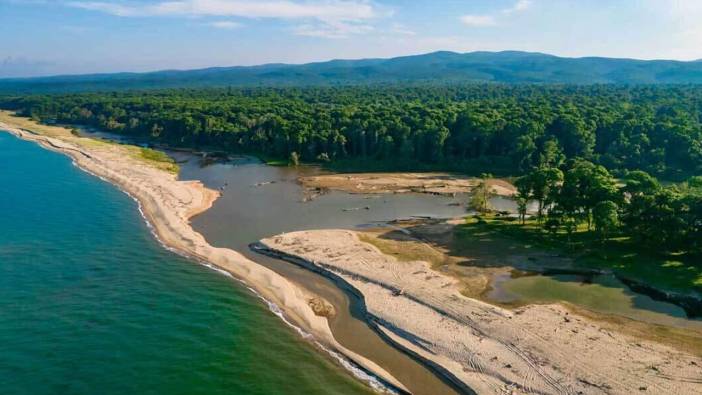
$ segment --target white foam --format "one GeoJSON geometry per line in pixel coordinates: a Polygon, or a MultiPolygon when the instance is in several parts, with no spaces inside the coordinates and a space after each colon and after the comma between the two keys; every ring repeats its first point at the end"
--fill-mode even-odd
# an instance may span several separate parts
{"type": "MultiPolygon", "coordinates": [[[[280,318],[285,323],[297,331],[299,335],[305,339],[310,340],[318,347],[329,354],[343,367],[354,375],[358,379],[367,383],[373,389],[381,393],[396,394],[396,392],[382,383],[376,376],[368,373],[356,364],[345,357],[341,354],[332,350],[314,339],[313,335],[305,331],[301,328],[295,325],[287,319],[279,307],[274,303],[266,299],[251,287],[246,286],[249,290],[265,302],[268,306],[270,311],[280,318]]],[[[245,282],[238,280],[244,284],[245,282]]]]}
{"type": "Polygon", "coordinates": [[[350,372],[358,379],[366,383],[378,393],[397,394],[392,389],[382,383],[380,379],[374,375],[370,374],[353,362],[339,353],[327,347],[315,340],[313,335],[305,331],[288,320],[278,306],[264,297],[244,281],[235,277],[229,272],[214,265],[200,258],[169,246],[160,239],[153,224],[150,222],[143,209],[142,204],[134,195],[119,185],[89,170],[77,165],[75,161],[72,161],[73,165],[81,170],[106,182],[115,187],[124,193],[137,203],[139,213],[145,222],[151,233],[160,245],[167,250],[185,258],[193,261],[239,282],[266,304],[271,312],[278,317],[287,325],[295,330],[302,338],[312,342],[318,347],[330,355],[344,368],[350,372]]]}

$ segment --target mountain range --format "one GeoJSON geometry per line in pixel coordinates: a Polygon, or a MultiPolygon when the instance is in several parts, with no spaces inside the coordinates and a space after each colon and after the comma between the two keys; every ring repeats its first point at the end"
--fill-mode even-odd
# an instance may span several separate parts
{"type": "Polygon", "coordinates": [[[218,67],[193,70],[169,70],[141,73],[121,73],[57,76],[29,78],[0,79],[0,93],[40,93],[165,88],[281,86],[320,86],[410,83],[495,83],[518,84],[532,83],[543,84],[702,84],[702,61],[647,60],[595,57],[570,58],[538,53],[513,51],[460,53],[441,51],[427,54],[381,59],[337,60],[304,64],[269,64],[253,66],[218,67]]]}

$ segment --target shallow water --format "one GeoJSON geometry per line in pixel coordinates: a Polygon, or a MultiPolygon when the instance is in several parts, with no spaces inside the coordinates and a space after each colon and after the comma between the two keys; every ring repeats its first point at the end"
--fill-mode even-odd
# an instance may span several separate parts
{"type": "MultiPolygon", "coordinates": [[[[304,167],[298,169],[266,166],[250,158],[243,158],[227,163],[222,163],[201,167],[197,158],[190,157],[188,162],[181,164],[180,178],[201,180],[210,188],[224,188],[223,195],[212,208],[192,220],[193,226],[213,245],[232,248],[294,281],[328,300],[337,307],[338,313],[329,322],[337,339],[341,344],[381,365],[417,395],[448,394],[455,393],[453,389],[419,363],[388,344],[369,327],[361,313],[361,303],[341,290],[328,279],[294,265],[251,252],[247,246],[251,243],[265,237],[294,230],[330,228],[351,228],[361,224],[369,224],[414,216],[452,217],[465,213],[465,207],[455,205],[466,198],[460,195],[454,198],[413,194],[391,195],[355,195],[339,192],[331,192],[304,203],[304,194],[296,179],[303,174],[317,174],[320,169],[304,167]]],[[[189,155],[173,153],[180,160],[187,160],[189,155]]]]}
{"type": "MultiPolygon", "coordinates": [[[[299,176],[318,173],[319,169],[302,167],[297,169],[265,166],[254,161],[244,159],[231,163],[199,167],[197,159],[183,165],[181,177],[200,179],[213,188],[225,187],[224,195],[213,208],[192,222],[211,242],[244,251],[248,243],[259,238],[291,230],[330,228],[352,228],[366,224],[413,216],[449,217],[465,214],[465,194],[453,198],[419,194],[361,195],[333,192],[306,203],[302,201],[302,188],[295,182],[299,176]],[[247,224],[245,232],[231,232],[235,224],[247,224]],[[271,181],[276,183],[254,186],[271,181]],[[343,211],[356,208],[360,210],[343,211]]],[[[599,312],[615,314],[648,322],[683,327],[700,327],[701,321],[687,319],[683,309],[673,304],[654,300],[647,296],[633,292],[625,285],[611,276],[599,276],[593,277],[531,275],[514,278],[507,276],[496,279],[488,299],[503,303],[543,303],[565,301],[599,312]]],[[[514,201],[498,198],[492,200],[493,206],[501,210],[515,210],[514,201]]],[[[254,260],[262,260],[258,255],[250,255],[254,260]]],[[[279,271],[292,269],[278,267],[279,271]]],[[[355,336],[349,336],[349,343],[355,336]]],[[[299,281],[309,281],[307,277],[299,281]]],[[[343,328],[338,330],[343,335],[343,328]]]]}
{"type": "MultiPolygon", "coordinates": [[[[385,195],[354,195],[333,191],[305,203],[302,189],[296,181],[299,176],[318,174],[320,169],[307,167],[291,168],[266,166],[250,158],[242,158],[229,162],[201,166],[198,159],[189,154],[176,152],[172,153],[181,163],[181,178],[202,180],[209,187],[223,190],[223,195],[210,210],[193,219],[193,226],[213,244],[235,249],[331,301],[339,310],[339,314],[331,320],[330,324],[338,340],[347,347],[378,362],[418,394],[449,393],[454,391],[415,361],[391,347],[376,335],[363,320],[360,309],[360,302],[339,289],[330,281],[306,270],[290,264],[253,253],[248,248],[248,244],[261,238],[284,232],[306,229],[335,228],[352,228],[413,216],[452,217],[464,214],[467,196],[445,197],[415,194],[385,195]]],[[[554,276],[533,275],[514,278],[504,276],[496,279],[488,298],[501,303],[543,303],[566,301],[599,312],[619,315],[648,322],[681,327],[700,328],[700,320],[687,320],[683,310],[673,304],[656,301],[646,296],[632,292],[627,286],[610,276],[585,277],[560,275],[554,276]]],[[[496,209],[514,211],[517,206],[510,199],[494,198],[492,204],[496,209]]]]}
{"type": "Polygon", "coordinates": [[[371,390],[348,374],[268,311],[264,303],[235,281],[212,270],[167,251],[154,240],[138,211],[137,203],[116,188],[75,168],[69,158],[0,132],[0,340],[0,393],[5,394],[282,394],[367,394],[371,390]]]}
{"type": "Polygon", "coordinates": [[[508,275],[497,278],[493,283],[493,289],[486,295],[488,299],[502,303],[517,303],[521,304],[536,303],[547,303],[565,301],[600,313],[613,314],[651,323],[681,327],[702,329],[702,321],[688,319],[684,309],[674,304],[655,300],[648,296],[631,291],[628,287],[612,275],[543,275],[512,276],[508,275]]]}

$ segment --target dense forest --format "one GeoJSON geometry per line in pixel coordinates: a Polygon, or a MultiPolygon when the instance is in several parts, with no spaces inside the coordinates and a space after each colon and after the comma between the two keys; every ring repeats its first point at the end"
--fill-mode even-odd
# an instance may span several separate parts
{"type": "Polygon", "coordinates": [[[194,70],[170,70],[142,73],[125,73],[57,76],[20,79],[0,79],[0,93],[59,93],[89,91],[113,91],[180,88],[253,87],[271,86],[278,87],[363,85],[378,84],[451,83],[474,83],[605,84],[671,84],[702,83],[702,61],[644,60],[595,57],[569,58],[540,53],[515,51],[458,53],[445,51],[384,59],[335,60],[303,64],[271,64],[252,66],[218,67],[194,70]]]}
{"type": "Polygon", "coordinates": [[[258,154],[297,161],[363,164],[375,163],[390,169],[441,169],[476,173],[484,171],[523,176],[517,180],[519,206],[524,209],[528,200],[539,202],[538,220],[546,229],[575,232],[584,224],[606,238],[613,234],[630,236],[646,245],[671,251],[702,252],[702,123],[702,86],[561,86],[488,84],[451,86],[445,85],[409,86],[209,89],[23,96],[0,98],[0,106],[41,121],[84,125],[174,146],[208,148],[222,151],[258,154]],[[657,178],[677,182],[664,187],[657,178]]]}
{"type": "Polygon", "coordinates": [[[663,186],[656,178],[641,170],[630,171],[621,179],[617,179],[604,167],[582,159],[571,159],[559,167],[544,166],[534,169],[515,181],[518,191],[516,197],[522,222],[526,216],[527,203],[534,200],[538,205],[536,220],[546,231],[553,233],[562,231],[570,236],[579,231],[595,232],[602,242],[612,237],[626,237],[639,245],[639,250],[655,251],[660,254],[681,252],[695,254],[702,253],[702,177],[694,176],[682,183],[663,186]]]}
{"type": "Polygon", "coordinates": [[[485,170],[495,173],[516,175],[542,166],[559,167],[568,159],[581,158],[603,166],[616,175],[632,170],[642,170],[662,179],[679,180],[702,173],[702,86],[556,86],[487,84],[456,86],[380,86],[376,87],[211,89],[25,96],[0,98],[0,106],[43,121],[88,125],[112,132],[143,137],[174,146],[209,147],[235,152],[257,153],[287,159],[294,153],[304,161],[381,163],[388,167],[441,169],[474,172],[485,170]]]}

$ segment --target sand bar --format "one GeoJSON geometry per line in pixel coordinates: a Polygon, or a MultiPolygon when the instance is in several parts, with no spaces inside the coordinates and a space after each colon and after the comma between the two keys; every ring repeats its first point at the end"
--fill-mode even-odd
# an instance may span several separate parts
{"type": "Polygon", "coordinates": [[[421,261],[403,262],[384,254],[374,246],[360,240],[357,232],[345,230],[322,230],[289,233],[261,240],[261,247],[290,259],[300,259],[344,281],[363,295],[369,317],[388,337],[426,359],[433,361],[480,394],[522,393],[527,394],[623,394],[638,393],[661,394],[702,394],[702,358],[671,347],[607,329],[596,321],[574,314],[561,305],[531,305],[512,310],[504,309],[461,295],[459,286],[454,278],[430,269],[429,264],[421,261]]]}
{"type": "MultiPolygon", "coordinates": [[[[302,177],[299,180],[306,189],[330,189],[353,193],[371,194],[376,193],[426,193],[442,195],[452,195],[462,193],[468,193],[482,181],[478,178],[446,173],[430,172],[432,173],[364,173],[330,174],[302,177]]],[[[513,196],[516,192],[516,188],[506,180],[492,178],[487,181],[494,193],[500,196],[513,196]]]]}

